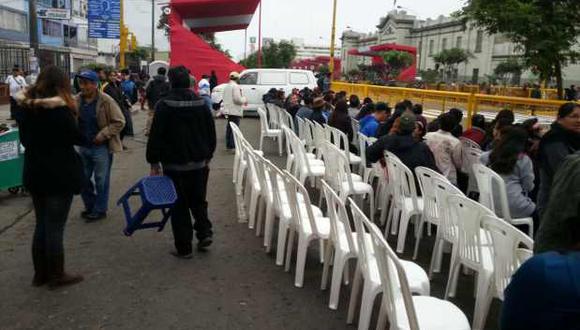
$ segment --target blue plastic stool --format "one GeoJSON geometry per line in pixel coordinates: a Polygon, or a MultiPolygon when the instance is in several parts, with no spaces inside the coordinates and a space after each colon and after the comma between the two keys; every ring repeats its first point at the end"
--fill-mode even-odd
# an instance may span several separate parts
{"type": "Polygon", "coordinates": [[[171,210],[177,199],[177,194],[175,188],[171,179],[165,176],[150,176],[142,179],[125,193],[118,201],[116,205],[123,205],[126,222],[126,226],[123,231],[126,236],[131,236],[137,230],[149,228],[158,228],[159,232],[163,230],[166,223],[169,219],[171,215],[171,210]],[[132,216],[131,209],[129,203],[129,198],[135,195],[140,195],[142,204],[138,211],[132,216]],[[157,209],[161,210],[163,216],[160,222],[144,222],[150,212],[157,209]]]}

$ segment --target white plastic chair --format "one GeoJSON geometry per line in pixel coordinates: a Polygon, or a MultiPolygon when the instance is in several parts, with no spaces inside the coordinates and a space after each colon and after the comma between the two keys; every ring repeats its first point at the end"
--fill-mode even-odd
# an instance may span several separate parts
{"type": "Polygon", "coordinates": [[[423,233],[424,224],[428,223],[428,233],[430,236],[431,230],[431,225],[439,226],[439,216],[437,206],[437,200],[435,190],[433,183],[434,178],[447,181],[446,177],[431,169],[424,167],[418,167],[414,170],[422,192],[423,206],[422,218],[421,216],[417,227],[415,247],[413,257],[414,261],[417,258],[419,246],[423,233]]]}
{"type": "Polygon", "coordinates": [[[263,150],[263,142],[264,138],[271,138],[277,140],[280,157],[282,154],[282,142],[283,134],[281,129],[275,129],[269,128],[267,116],[263,109],[258,108],[258,112],[260,119],[260,123],[261,127],[260,134],[259,150],[263,150]]]}
{"type": "Polygon", "coordinates": [[[379,223],[386,226],[385,230],[385,234],[388,232],[393,212],[395,207],[393,198],[394,196],[394,187],[397,175],[390,159],[398,159],[398,157],[392,153],[385,150],[384,153],[384,167],[381,166],[382,174],[380,178],[378,196],[379,203],[377,204],[381,210],[379,223]]]}
{"type": "Polygon", "coordinates": [[[524,233],[510,224],[501,219],[494,216],[484,216],[481,223],[482,227],[489,234],[493,249],[493,253],[494,275],[490,284],[485,290],[474,315],[474,329],[484,329],[487,316],[492,299],[495,297],[503,301],[504,297],[504,292],[511,280],[512,276],[522,264],[532,255],[534,241],[524,233]]]}
{"type": "Polygon", "coordinates": [[[359,121],[353,118],[351,118],[351,126],[354,134],[352,143],[354,144],[352,145],[358,146],[360,143],[359,136],[358,134],[360,130],[360,125],[359,121]]]}
{"type": "Polygon", "coordinates": [[[278,108],[279,114],[279,119],[280,127],[281,129],[284,125],[285,126],[289,127],[292,131],[295,131],[294,121],[290,113],[289,112],[282,108],[278,108]]]}
{"type": "Polygon", "coordinates": [[[448,197],[454,195],[464,196],[463,192],[449,182],[447,178],[443,179],[439,177],[434,177],[432,183],[436,198],[437,213],[439,217],[439,224],[437,228],[436,236],[429,269],[429,277],[440,271],[445,244],[450,244],[453,248],[457,244],[458,238],[458,232],[457,225],[454,221],[454,218],[449,215],[448,197]]]}
{"type": "Polygon", "coordinates": [[[367,147],[371,145],[377,141],[377,139],[369,137],[357,131],[356,135],[358,138],[360,155],[361,161],[359,174],[363,176],[363,182],[373,183],[374,179],[381,176],[381,171],[376,168],[380,165],[373,164],[367,165],[366,152],[367,147]]]}
{"type": "MultiPolygon", "coordinates": [[[[295,234],[298,234],[297,259],[296,264],[295,287],[303,287],[303,282],[306,258],[309,244],[312,240],[317,239],[321,241],[321,247],[325,246],[325,242],[330,238],[330,220],[322,215],[316,215],[308,197],[308,193],[302,184],[294,177],[289,172],[285,171],[283,177],[292,216],[290,225],[288,229],[290,230],[286,257],[286,271],[289,271],[295,234]],[[297,197],[299,195],[304,196],[304,204],[300,203],[297,197]]],[[[324,251],[321,251],[321,255],[324,255],[324,251]]]]}
{"type": "Polygon", "coordinates": [[[511,217],[505,182],[501,176],[491,169],[484,165],[480,164],[473,164],[473,171],[476,178],[480,194],[479,199],[480,203],[494,211],[496,215],[513,225],[524,225],[528,226],[528,235],[533,238],[533,220],[531,217],[515,219],[511,217]]]}
{"type": "MultiPolygon", "coordinates": [[[[348,136],[343,132],[336,128],[327,125],[324,126],[325,132],[325,140],[335,145],[336,147],[344,152],[349,164],[353,166],[361,166],[362,162],[361,157],[355,154],[350,152],[349,145],[348,136]]],[[[362,170],[361,173],[362,176],[362,170]]]]}
{"type": "Polygon", "coordinates": [[[482,205],[464,196],[456,195],[452,195],[447,198],[449,210],[449,214],[457,225],[458,241],[454,248],[452,255],[448,280],[444,298],[454,297],[461,266],[465,267],[472,270],[477,273],[477,279],[475,288],[476,304],[476,312],[480,302],[490,282],[494,271],[492,249],[487,239],[485,231],[481,227],[481,220],[486,216],[493,216],[493,212],[482,205]]]}
{"type": "MultiPolygon", "coordinates": [[[[392,330],[398,329],[413,330],[425,329],[458,330],[471,330],[466,316],[458,307],[447,301],[428,296],[413,296],[410,286],[410,279],[405,269],[404,264],[390,247],[377,228],[369,224],[372,241],[378,265],[378,271],[381,281],[383,295],[380,314],[377,323],[377,329],[385,329],[387,320],[392,330]]],[[[359,322],[359,329],[367,329],[361,327],[359,322]]]]}
{"type": "MultiPolygon", "coordinates": [[[[355,306],[359,296],[361,283],[364,280],[359,318],[358,329],[368,329],[370,321],[375,298],[382,291],[384,279],[380,277],[377,259],[382,251],[375,251],[373,246],[372,239],[368,239],[369,235],[372,235],[373,231],[379,231],[375,224],[370,221],[351,199],[349,199],[356,231],[357,252],[358,252],[357,266],[352,288],[347,319],[347,323],[351,324],[354,318],[355,306]]],[[[402,264],[402,271],[409,280],[409,291],[416,294],[429,296],[430,291],[430,285],[428,277],[424,270],[419,265],[405,260],[402,264]]]]}
{"type": "Polygon", "coordinates": [[[462,144],[462,165],[461,172],[468,174],[468,182],[467,197],[473,192],[477,192],[478,190],[476,179],[474,175],[473,168],[473,164],[480,164],[480,158],[482,151],[479,145],[473,141],[467,138],[461,137],[460,140],[462,144]]]}
{"type": "Polygon", "coordinates": [[[276,105],[269,103],[265,104],[265,105],[268,121],[268,128],[273,129],[278,129],[279,127],[279,122],[278,113],[276,110],[276,105]]]}
{"type": "Polygon", "coordinates": [[[292,147],[294,167],[294,174],[303,185],[308,177],[314,187],[316,179],[324,176],[326,170],[324,162],[312,156],[306,149],[303,143],[300,139],[292,138],[291,143],[292,143],[292,147]]]}

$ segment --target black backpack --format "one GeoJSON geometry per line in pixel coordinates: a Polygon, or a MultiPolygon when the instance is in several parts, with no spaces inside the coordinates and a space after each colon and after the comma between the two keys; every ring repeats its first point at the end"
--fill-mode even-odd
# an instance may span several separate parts
{"type": "Polygon", "coordinates": [[[164,95],[169,91],[170,87],[169,83],[165,81],[162,82],[157,80],[153,80],[149,85],[146,92],[147,99],[149,100],[150,104],[154,106],[160,98],[164,95]]]}

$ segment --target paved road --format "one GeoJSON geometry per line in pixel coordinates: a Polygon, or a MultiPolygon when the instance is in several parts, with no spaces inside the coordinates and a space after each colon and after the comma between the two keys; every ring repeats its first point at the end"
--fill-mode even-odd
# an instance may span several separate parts
{"type": "MultiPolygon", "coordinates": [[[[350,288],[343,288],[338,312],[327,309],[328,293],[319,289],[322,266],[316,261],[317,249],[313,246],[307,266],[304,288],[298,289],[293,286],[293,275],[274,265],[274,257],[263,252],[260,240],[243,224],[237,223],[235,201],[231,177],[232,155],[223,150],[224,142],[222,136],[224,121],[218,120],[219,147],[212,165],[209,190],[210,216],[215,226],[215,243],[208,253],[195,253],[193,260],[178,260],[168,254],[172,247],[170,227],[161,233],[150,231],[139,231],[129,238],[122,235],[123,219],[121,210],[113,205],[114,200],[139,178],[147,174],[148,168],[144,161],[144,137],[138,134],[135,139],[127,141],[130,150],[116,157],[113,165],[111,207],[108,219],[100,223],[86,224],[80,219],[81,203],[77,197],[72,208],[66,232],[67,269],[85,274],[86,280],[78,285],[52,292],[44,288],[31,288],[32,267],[29,250],[34,220],[33,214],[26,215],[0,235],[0,329],[77,329],[82,328],[135,329],[355,329],[345,324],[346,310],[350,288]]],[[[468,277],[463,277],[460,283],[456,303],[471,315],[473,307],[473,281],[468,277]]],[[[14,222],[19,214],[11,208],[18,203],[29,204],[27,196],[0,201],[0,224],[14,222]]],[[[251,142],[256,143],[258,131],[258,121],[251,119],[242,121],[242,129],[251,142]]],[[[443,273],[432,280],[432,294],[441,298],[447,278],[443,273]]],[[[418,263],[427,268],[432,241],[426,240],[418,263]]],[[[274,143],[266,143],[267,157],[282,165],[283,160],[275,155],[274,143]]],[[[135,124],[139,133],[145,121],[144,112],[135,115],[135,124]]],[[[493,330],[498,307],[494,305],[490,317],[489,328],[493,330]]],[[[407,251],[412,251],[413,240],[409,238],[407,251]]]]}

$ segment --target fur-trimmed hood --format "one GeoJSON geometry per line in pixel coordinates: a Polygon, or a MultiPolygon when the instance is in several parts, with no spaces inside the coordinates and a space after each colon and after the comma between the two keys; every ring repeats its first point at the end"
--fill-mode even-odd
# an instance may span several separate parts
{"type": "Polygon", "coordinates": [[[22,90],[16,94],[15,99],[21,106],[33,108],[32,107],[52,108],[56,108],[60,107],[67,106],[67,102],[59,96],[56,96],[48,98],[36,98],[38,99],[29,98],[26,94],[26,90],[22,90]]]}

